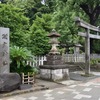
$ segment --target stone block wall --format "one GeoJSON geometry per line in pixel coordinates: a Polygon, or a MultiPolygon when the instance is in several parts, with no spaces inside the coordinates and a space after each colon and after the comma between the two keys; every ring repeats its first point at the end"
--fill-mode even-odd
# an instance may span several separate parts
{"type": "Polygon", "coordinates": [[[45,79],[53,81],[58,81],[64,79],[69,79],[69,70],[67,69],[40,69],[40,75],[42,79],[45,79]]]}

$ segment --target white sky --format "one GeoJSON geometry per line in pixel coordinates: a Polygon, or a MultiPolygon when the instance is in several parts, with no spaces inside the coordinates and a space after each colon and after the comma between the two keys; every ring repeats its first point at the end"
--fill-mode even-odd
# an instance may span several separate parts
{"type": "Polygon", "coordinates": [[[41,3],[44,4],[45,4],[45,0],[41,0],[41,3]]]}

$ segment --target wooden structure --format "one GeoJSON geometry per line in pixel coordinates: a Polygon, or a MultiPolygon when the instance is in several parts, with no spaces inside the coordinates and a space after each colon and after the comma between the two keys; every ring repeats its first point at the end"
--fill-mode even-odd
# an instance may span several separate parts
{"type": "Polygon", "coordinates": [[[62,57],[63,57],[63,61],[66,63],[71,62],[75,62],[73,63],[78,62],[84,62],[85,64],[85,54],[63,54],[62,57]]]}
{"type": "Polygon", "coordinates": [[[34,67],[40,67],[38,66],[43,65],[43,61],[46,61],[46,56],[34,56],[32,57],[33,61],[28,60],[27,62],[26,60],[26,64],[31,66],[34,67]]]}
{"type": "Polygon", "coordinates": [[[100,34],[99,36],[100,28],[98,27],[94,27],[96,26],[91,25],[77,17],[75,20],[77,25],[80,27],[84,28],[85,30],[85,32],[78,32],[78,35],[84,37],[85,37],[85,63],[86,65],[85,70],[85,74],[90,74],[90,38],[96,39],[100,39],[100,34]],[[97,34],[92,34],[89,32],[93,31],[97,34]]]}
{"type": "Polygon", "coordinates": [[[34,73],[27,72],[29,73],[27,74],[22,73],[22,84],[34,84],[35,82],[35,77],[34,73]]]}
{"type": "MultiPolygon", "coordinates": [[[[85,62],[85,54],[84,53],[82,54],[76,54],[78,55],[74,54],[63,54],[62,56],[65,63],[68,62],[85,62]]],[[[37,68],[41,65],[43,65],[43,62],[47,60],[46,57],[47,56],[33,56],[34,63],[33,61],[27,61],[26,64],[32,66],[33,67],[37,67],[37,68]]],[[[100,54],[90,54],[90,59],[100,59],[100,54]]]]}

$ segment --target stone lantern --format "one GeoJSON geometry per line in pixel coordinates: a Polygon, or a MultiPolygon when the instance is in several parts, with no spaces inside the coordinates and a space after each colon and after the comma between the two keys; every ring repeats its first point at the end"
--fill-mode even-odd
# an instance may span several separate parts
{"type": "Polygon", "coordinates": [[[69,79],[69,71],[68,67],[64,64],[64,62],[62,58],[62,54],[61,56],[57,48],[59,42],[58,42],[57,38],[60,37],[60,33],[59,35],[53,28],[52,32],[47,36],[50,37],[50,41],[49,42],[51,45],[52,46],[50,51],[48,55],[47,53],[46,59],[47,57],[47,61],[43,61],[45,62],[43,64],[45,65],[41,65],[39,66],[40,68],[40,76],[43,80],[44,79],[51,81],[56,81],[65,79],[69,79]]]}
{"type": "Polygon", "coordinates": [[[80,52],[80,47],[82,47],[82,45],[80,44],[75,44],[74,49],[74,54],[79,54],[80,53],[79,50],[80,52]]]}
{"type": "Polygon", "coordinates": [[[57,48],[59,42],[58,42],[57,38],[60,37],[60,33],[59,35],[53,28],[52,32],[47,36],[50,38],[50,42],[49,42],[52,46],[51,50],[50,50],[49,54],[60,54],[60,53],[57,48]]]}

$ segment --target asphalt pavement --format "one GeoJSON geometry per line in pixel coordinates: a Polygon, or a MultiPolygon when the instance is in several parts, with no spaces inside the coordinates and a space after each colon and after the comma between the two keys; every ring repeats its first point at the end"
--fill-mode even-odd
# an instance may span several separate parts
{"type": "Polygon", "coordinates": [[[57,83],[41,80],[38,79],[36,84],[39,85],[48,87],[48,89],[46,90],[34,92],[35,91],[27,93],[13,96],[12,94],[12,96],[0,98],[0,100],[100,100],[100,73],[98,72],[92,72],[94,75],[90,77],[85,77],[81,75],[83,73],[81,72],[72,72],[74,73],[70,73],[70,80],[62,81],[61,81],[57,83]]]}

